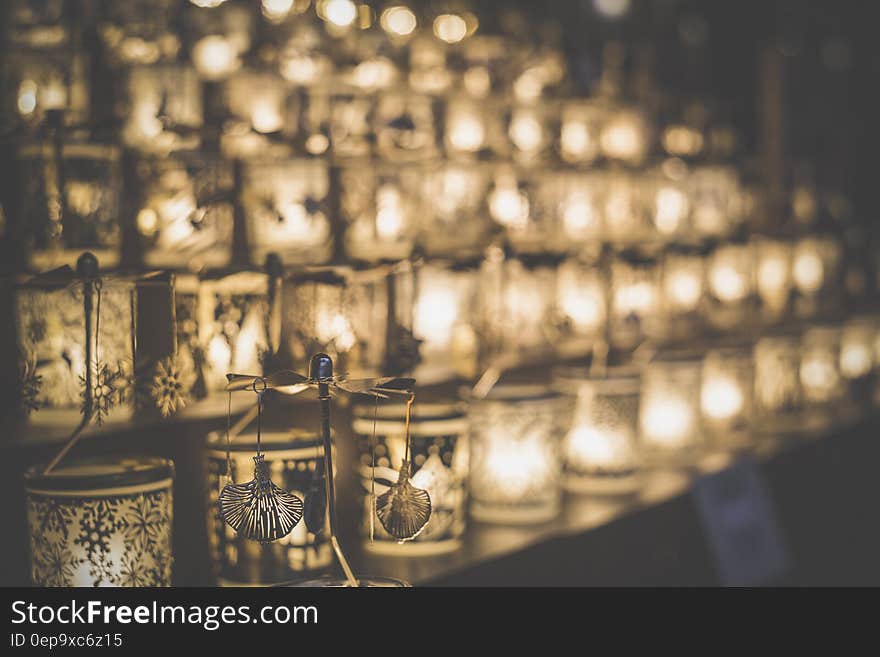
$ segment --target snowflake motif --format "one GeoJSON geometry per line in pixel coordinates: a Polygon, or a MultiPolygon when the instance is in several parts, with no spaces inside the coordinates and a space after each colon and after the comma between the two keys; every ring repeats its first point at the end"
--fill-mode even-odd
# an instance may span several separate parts
{"type": "Polygon", "coordinates": [[[30,358],[25,358],[21,360],[19,372],[19,382],[20,398],[22,406],[26,414],[38,410],[41,406],[39,399],[39,395],[43,380],[41,375],[37,374],[35,361],[30,358]]]}
{"type": "Polygon", "coordinates": [[[193,383],[193,375],[181,367],[176,357],[168,357],[158,363],[151,388],[151,395],[163,417],[167,417],[175,413],[186,405],[189,392],[193,383]]]}
{"type": "Polygon", "coordinates": [[[91,407],[94,419],[98,426],[102,425],[108,414],[114,407],[121,403],[125,390],[129,387],[122,363],[115,369],[110,369],[106,363],[96,363],[94,370],[91,391],[86,387],[87,383],[85,376],[80,376],[81,394],[82,403],[81,410],[82,414],[86,415],[91,407]]]}
{"type": "Polygon", "coordinates": [[[115,525],[112,515],[107,504],[103,501],[91,507],[87,507],[81,522],[78,535],[74,542],[85,549],[90,560],[94,560],[96,555],[109,553],[110,549],[110,541],[115,525]]]}
{"type": "Polygon", "coordinates": [[[165,515],[162,511],[157,498],[142,496],[134,503],[124,515],[122,520],[125,539],[142,551],[154,551],[155,547],[162,542],[164,530],[167,524],[165,515]]]}
{"type": "Polygon", "coordinates": [[[120,564],[120,568],[118,581],[119,585],[127,587],[140,587],[149,586],[157,580],[138,557],[136,553],[129,553],[122,557],[120,564]]]}
{"type": "Polygon", "coordinates": [[[56,533],[62,536],[66,540],[68,536],[68,527],[73,520],[74,513],[71,506],[59,502],[57,498],[50,497],[37,506],[37,515],[41,519],[39,529],[42,534],[49,533],[56,533]]]}
{"type": "Polygon", "coordinates": [[[51,543],[46,545],[41,557],[41,567],[42,575],[40,579],[47,587],[58,587],[67,586],[74,576],[76,569],[80,562],[63,543],[51,543]]]}
{"type": "Polygon", "coordinates": [[[93,585],[97,587],[109,585],[118,585],[118,577],[115,573],[116,569],[114,563],[107,554],[100,554],[91,559],[89,573],[94,579],[93,585]]]}

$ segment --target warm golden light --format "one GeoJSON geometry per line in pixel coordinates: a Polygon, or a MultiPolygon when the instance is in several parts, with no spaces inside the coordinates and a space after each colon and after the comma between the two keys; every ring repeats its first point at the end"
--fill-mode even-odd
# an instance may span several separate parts
{"type": "Polygon", "coordinates": [[[438,38],[447,43],[452,44],[459,42],[467,36],[468,32],[468,28],[467,21],[463,17],[456,14],[441,14],[434,19],[433,26],[434,33],[438,38]]]}
{"type": "Polygon", "coordinates": [[[673,261],[669,262],[664,270],[664,294],[667,305],[676,311],[688,312],[696,309],[702,296],[703,286],[701,264],[698,258],[694,262],[689,259],[680,263],[673,261]]]}
{"type": "Polygon", "coordinates": [[[36,83],[31,80],[23,80],[19,87],[17,107],[20,114],[25,115],[29,115],[35,111],[37,104],[37,93],[38,89],[36,83]]]}
{"type": "Polygon", "coordinates": [[[543,126],[536,116],[530,113],[520,112],[514,115],[509,128],[509,136],[516,147],[521,151],[525,153],[530,153],[539,149],[543,142],[543,126]]]}
{"type": "Polygon", "coordinates": [[[710,262],[708,275],[709,287],[714,296],[721,301],[731,303],[742,301],[751,293],[752,287],[752,263],[751,254],[747,245],[732,245],[719,248],[713,254],[710,262]]]}
{"type": "Polygon", "coordinates": [[[636,163],[642,159],[647,145],[647,141],[643,119],[637,112],[626,110],[615,112],[603,127],[600,136],[600,143],[602,151],[608,158],[636,163]]]}
{"type": "Polygon", "coordinates": [[[593,159],[597,154],[598,146],[587,125],[581,121],[571,120],[563,123],[560,135],[560,140],[563,157],[568,161],[588,160],[593,159]]]}
{"type": "Polygon", "coordinates": [[[262,9],[263,15],[267,17],[270,21],[279,21],[285,18],[291,11],[294,7],[294,0],[262,0],[262,9]]]}
{"type": "Polygon", "coordinates": [[[564,317],[568,319],[577,333],[587,333],[598,330],[604,325],[606,316],[604,286],[599,273],[595,268],[570,260],[560,265],[557,276],[557,303],[564,317]]]}
{"type": "Polygon", "coordinates": [[[696,130],[687,126],[681,125],[674,125],[666,128],[663,133],[662,140],[664,149],[668,154],[678,156],[692,156],[697,154],[702,150],[704,142],[702,134],[696,130]]]}
{"type": "Polygon", "coordinates": [[[657,190],[654,201],[654,223],[659,232],[666,235],[674,234],[682,228],[689,212],[689,201],[686,194],[680,188],[670,185],[666,185],[657,190]]]}
{"type": "Polygon", "coordinates": [[[380,19],[380,23],[383,29],[390,34],[398,36],[408,36],[417,28],[417,19],[412,10],[405,6],[393,6],[387,8],[383,11],[380,19]]]}
{"type": "Polygon", "coordinates": [[[642,375],[642,385],[639,420],[640,442],[646,452],[660,462],[677,462],[686,458],[688,452],[698,446],[701,441],[701,429],[699,413],[701,363],[697,360],[654,361],[646,365],[642,375]]]}
{"type": "Polygon", "coordinates": [[[383,185],[376,191],[376,233],[379,238],[391,240],[399,238],[403,232],[405,227],[404,214],[400,192],[397,187],[390,185],[383,185]]]}
{"type": "Polygon", "coordinates": [[[322,0],[317,4],[318,15],[324,20],[338,27],[348,27],[357,19],[358,12],[356,5],[350,0],[322,0]]]}
{"type": "Polygon", "coordinates": [[[876,321],[866,318],[855,318],[850,320],[844,325],[841,338],[840,369],[843,376],[849,379],[858,379],[867,375],[873,370],[875,362],[874,346],[879,335],[876,321]]]}
{"type": "Polygon", "coordinates": [[[238,70],[241,64],[238,52],[227,38],[221,35],[212,35],[201,38],[193,47],[193,61],[199,73],[207,79],[218,79],[238,70]]]}
{"type": "Polygon", "coordinates": [[[819,245],[814,241],[807,239],[800,242],[796,247],[793,259],[793,279],[796,286],[802,293],[811,294],[816,293],[824,286],[826,271],[819,245]]]}
{"type": "Polygon", "coordinates": [[[284,121],[282,114],[281,107],[276,103],[272,97],[262,97],[258,96],[252,99],[251,110],[251,123],[255,131],[266,134],[278,132],[282,129],[284,121]]]}
{"type": "Polygon", "coordinates": [[[600,218],[591,195],[584,191],[572,191],[564,198],[562,210],[563,228],[569,237],[577,239],[590,235],[598,228],[600,218]]]}
{"type": "Polygon", "coordinates": [[[529,216],[529,201],[526,195],[520,191],[514,179],[505,176],[497,180],[495,186],[488,199],[490,212],[493,218],[501,224],[509,228],[522,228],[527,224],[529,216]]]}
{"type": "Polygon", "coordinates": [[[757,289],[763,303],[771,312],[780,313],[787,305],[792,283],[791,268],[791,254],[787,244],[771,240],[760,239],[757,246],[757,289]]]}
{"type": "Polygon", "coordinates": [[[484,146],[486,136],[484,123],[476,107],[452,105],[450,109],[450,114],[447,120],[448,138],[450,145],[456,150],[471,153],[478,151],[484,146]]]}
{"type": "Polygon", "coordinates": [[[701,396],[701,405],[703,413],[710,418],[716,420],[729,420],[741,412],[744,403],[743,392],[735,379],[718,376],[704,381],[701,396]]]}

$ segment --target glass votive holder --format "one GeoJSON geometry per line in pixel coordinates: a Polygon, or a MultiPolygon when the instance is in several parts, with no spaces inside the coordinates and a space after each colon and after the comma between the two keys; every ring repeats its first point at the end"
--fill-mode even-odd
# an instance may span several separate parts
{"type": "Polygon", "coordinates": [[[326,204],[329,188],[329,177],[327,165],[319,160],[291,160],[252,161],[246,164],[244,180],[247,233],[251,262],[261,266],[269,253],[275,252],[286,265],[320,264],[328,261],[332,253],[333,237],[329,211],[326,204]]]}
{"type": "Polygon", "coordinates": [[[726,243],[714,249],[709,256],[707,267],[707,280],[708,302],[705,314],[710,324],[721,329],[731,329],[742,325],[749,317],[754,290],[755,264],[754,252],[750,243],[726,243]]]}
{"type": "Polygon", "coordinates": [[[397,479],[404,455],[406,430],[404,405],[399,403],[365,404],[353,408],[353,429],[359,452],[357,471],[363,498],[363,518],[361,529],[365,548],[376,553],[409,556],[433,555],[453,551],[459,547],[466,525],[466,483],[468,467],[467,420],[462,405],[438,402],[418,402],[413,406],[410,427],[411,484],[427,491],[431,502],[431,515],[426,527],[412,540],[403,544],[386,532],[377,518],[371,516],[375,513],[370,495],[382,495],[397,479]]]}
{"type": "Polygon", "coordinates": [[[552,144],[552,138],[554,130],[552,123],[553,116],[545,105],[539,106],[517,106],[511,109],[507,125],[507,135],[510,145],[509,149],[514,160],[525,165],[533,165],[540,162],[546,158],[552,144]]]}
{"type": "Polygon", "coordinates": [[[279,75],[259,71],[247,70],[236,73],[223,83],[223,103],[229,118],[224,122],[221,143],[222,152],[230,157],[248,158],[257,157],[265,159],[289,156],[289,147],[283,140],[297,123],[295,114],[288,100],[291,94],[290,84],[279,75]]]}
{"type": "Polygon", "coordinates": [[[238,70],[242,64],[242,57],[251,47],[254,25],[253,14],[249,8],[233,3],[224,3],[218,6],[188,7],[186,15],[189,37],[192,44],[191,55],[193,63],[200,76],[209,81],[222,79],[238,70]]]}
{"type": "Polygon", "coordinates": [[[622,252],[614,256],[610,265],[610,312],[609,333],[612,343],[621,347],[633,347],[643,336],[657,333],[662,313],[659,269],[656,259],[649,255],[636,252],[622,252]]]}
{"type": "Polygon", "coordinates": [[[624,107],[607,108],[599,136],[599,144],[602,155],[609,160],[633,166],[638,166],[646,159],[650,145],[650,127],[644,114],[636,108],[624,107]]]}
{"type": "Polygon", "coordinates": [[[485,399],[470,400],[468,408],[470,455],[469,492],[471,500],[470,513],[475,520],[503,524],[535,524],[553,519],[558,515],[561,507],[562,441],[570,425],[574,397],[540,386],[525,386],[502,384],[494,388],[485,399]]]}
{"type": "Polygon", "coordinates": [[[880,337],[880,323],[875,316],[864,316],[855,316],[845,321],[842,328],[840,347],[840,373],[846,379],[852,381],[860,381],[871,375],[875,370],[878,354],[874,351],[880,337]]]}
{"type": "Polygon", "coordinates": [[[61,124],[74,127],[88,121],[91,104],[88,63],[85,55],[74,50],[60,48],[51,50],[41,49],[13,49],[4,55],[4,61],[0,69],[2,74],[4,91],[3,106],[7,117],[19,119],[21,126],[34,130],[48,127],[50,112],[61,113],[61,124]]]}
{"type": "Polygon", "coordinates": [[[373,128],[370,118],[373,108],[373,95],[355,88],[334,88],[329,93],[328,106],[329,115],[327,119],[332,154],[339,158],[357,158],[369,156],[372,152],[373,128]]]}
{"type": "Polygon", "coordinates": [[[544,218],[535,206],[535,180],[509,166],[505,165],[499,167],[494,173],[492,184],[487,197],[488,211],[493,220],[505,230],[508,240],[519,253],[539,253],[544,251],[546,242],[552,238],[553,227],[544,225],[544,218]]]}
{"type": "Polygon", "coordinates": [[[418,189],[421,179],[420,172],[414,168],[394,167],[374,167],[355,164],[342,168],[339,174],[342,215],[347,223],[344,241],[346,253],[352,260],[370,263],[397,261],[408,258],[414,248],[417,226],[417,218],[420,214],[420,199],[418,189]]]}
{"type": "Polygon", "coordinates": [[[122,230],[120,224],[120,205],[122,190],[119,148],[107,144],[66,142],[57,147],[47,143],[31,144],[20,149],[18,161],[21,168],[19,206],[23,240],[28,248],[28,263],[33,270],[43,271],[65,265],[74,266],[82,251],[92,251],[103,268],[112,268],[119,264],[121,256],[122,230]]]}
{"type": "Polygon", "coordinates": [[[767,433],[788,432],[797,426],[798,417],[802,407],[802,395],[800,379],[800,368],[801,354],[799,334],[791,332],[777,332],[758,338],[754,350],[754,399],[756,420],[755,427],[767,433]]]}
{"type": "Polygon", "coordinates": [[[340,267],[336,268],[297,273],[284,281],[282,291],[281,357],[296,371],[307,372],[310,358],[317,353],[326,353],[332,357],[339,372],[344,372],[351,378],[377,375],[383,364],[385,355],[388,309],[388,295],[383,273],[379,271],[354,271],[340,267]]]}
{"type": "Polygon", "coordinates": [[[639,410],[639,436],[640,448],[648,465],[662,467],[677,467],[693,465],[701,454],[705,442],[700,419],[701,359],[697,357],[670,355],[665,354],[645,365],[641,378],[641,396],[639,410]]]}
{"type": "Polygon", "coordinates": [[[688,184],[686,167],[680,162],[677,166],[668,161],[652,176],[651,194],[652,198],[651,217],[654,228],[661,237],[666,240],[676,240],[686,237],[686,233],[690,228],[691,202],[688,184]]]}
{"type": "Polygon", "coordinates": [[[127,107],[121,135],[124,144],[136,150],[157,155],[166,155],[170,152],[197,148],[200,143],[200,129],[203,124],[203,113],[200,81],[195,70],[187,66],[162,65],[158,66],[137,66],[129,69],[126,87],[127,107]]]}
{"type": "Polygon", "coordinates": [[[601,107],[593,102],[585,100],[571,100],[564,103],[561,110],[558,147],[559,153],[562,160],[570,165],[587,166],[594,162],[600,155],[600,137],[602,125],[604,121],[604,114],[601,107]]]}
{"type": "Polygon", "coordinates": [[[205,154],[183,153],[173,157],[158,159],[142,159],[137,164],[138,177],[143,186],[142,201],[135,220],[140,243],[142,261],[147,266],[196,271],[206,267],[226,267],[232,258],[234,177],[232,165],[226,160],[205,154]]]}
{"type": "Polygon", "coordinates": [[[555,171],[542,177],[539,193],[539,201],[545,213],[552,213],[556,218],[549,227],[556,236],[556,240],[551,240],[554,250],[583,253],[584,248],[594,251],[604,236],[603,213],[603,176],[591,173],[555,171]]]}
{"type": "Polygon", "coordinates": [[[421,217],[418,223],[418,244],[428,257],[449,257],[459,259],[468,259],[479,255],[487,241],[491,225],[485,209],[485,203],[490,183],[490,170],[487,166],[475,163],[447,162],[430,168],[422,172],[420,211],[421,217]]]}
{"type": "Polygon", "coordinates": [[[696,247],[675,247],[670,245],[664,253],[662,259],[661,292],[664,332],[675,339],[694,334],[700,327],[705,288],[705,256],[701,249],[696,247]]]}
{"type": "Polygon", "coordinates": [[[707,165],[693,168],[688,177],[689,194],[691,201],[691,220],[692,226],[697,235],[708,238],[719,238],[730,234],[742,221],[745,200],[736,170],[732,167],[707,165]]]}
{"type": "Polygon", "coordinates": [[[761,305],[761,310],[765,320],[776,321],[784,317],[789,309],[792,289],[792,249],[790,243],[784,240],[761,236],[754,240],[756,257],[756,286],[761,305]]]}
{"type": "Polygon", "coordinates": [[[597,263],[582,261],[576,258],[568,258],[558,266],[556,286],[556,311],[563,325],[562,330],[567,337],[593,339],[603,334],[607,320],[607,283],[601,269],[597,263]]]}
{"type": "Polygon", "coordinates": [[[641,464],[637,440],[640,382],[637,373],[611,369],[604,377],[591,376],[586,367],[561,367],[554,371],[554,386],[561,391],[578,395],[572,422],[563,444],[563,487],[572,492],[617,495],[635,493],[641,485],[641,464]]]}
{"type": "Polygon", "coordinates": [[[497,105],[488,99],[474,99],[463,96],[454,96],[446,101],[444,120],[444,146],[448,156],[462,158],[473,157],[486,153],[503,153],[507,140],[497,105]]]}
{"type": "Polygon", "coordinates": [[[623,249],[633,245],[652,241],[657,236],[651,221],[650,205],[651,199],[637,176],[628,171],[618,169],[605,172],[601,177],[603,188],[601,211],[605,240],[623,249]]]}
{"type": "Polygon", "coordinates": [[[801,337],[801,358],[799,372],[801,388],[805,405],[805,420],[810,428],[822,428],[834,421],[835,416],[843,412],[846,401],[847,385],[840,371],[840,359],[841,331],[839,326],[829,325],[808,327],[801,337]]]}
{"type": "MultiPolygon", "coordinates": [[[[205,449],[207,460],[207,483],[206,490],[207,526],[211,559],[217,582],[220,586],[272,585],[300,577],[314,576],[331,566],[333,555],[326,529],[317,535],[308,530],[305,521],[300,521],[287,536],[271,543],[263,544],[243,538],[218,516],[218,500],[221,490],[230,480],[227,474],[226,436],[223,432],[208,434],[205,449]]],[[[314,484],[316,464],[323,459],[323,444],[319,434],[303,429],[292,429],[288,431],[262,431],[261,444],[273,483],[305,500],[314,484]]],[[[231,480],[240,483],[252,478],[255,434],[241,434],[230,445],[231,480]]]]}
{"type": "Polygon", "coordinates": [[[795,243],[792,259],[792,276],[796,294],[795,301],[795,311],[798,316],[809,317],[835,306],[840,300],[832,293],[838,289],[842,249],[840,243],[832,236],[808,236],[800,239],[795,243]]]}
{"type": "Polygon", "coordinates": [[[429,95],[388,91],[380,94],[377,98],[373,116],[373,129],[376,140],[376,151],[381,158],[390,162],[405,162],[424,161],[437,155],[436,123],[433,100],[429,95]]]}
{"type": "Polygon", "coordinates": [[[749,430],[752,418],[752,396],[754,385],[754,372],[752,350],[748,346],[736,347],[709,348],[704,357],[702,367],[700,401],[703,426],[709,434],[713,445],[721,447],[745,447],[750,437],[749,430]]]}
{"type": "Polygon", "coordinates": [[[395,278],[397,322],[404,327],[410,327],[414,338],[419,341],[418,352],[419,359],[413,374],[422,385],[458,377],[470,378],[476,375],[478,348],[475,313],[479,269],[471,263],[458,264],[440,261],[429,261],[417,267],[410,273],[402,273],[395,278]]]}
{"type": "Polygon", "coordinates": [[[170,460],[148,457],[101,457],[64,462],[47,475],[39,465],[29,469],[24,478],[32,584],[42,587],[83,587],[87,586],[162,587],[171,585],[173,497],[174,466],[170,460]]]}

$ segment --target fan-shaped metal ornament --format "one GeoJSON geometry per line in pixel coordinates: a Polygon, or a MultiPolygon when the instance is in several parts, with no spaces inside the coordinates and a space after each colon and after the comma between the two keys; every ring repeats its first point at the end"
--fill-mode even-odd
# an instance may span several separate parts
{"type": "Polygon", "coordinates": [[[409,462],[404,460],[400,469],[398,481],[376,499],[376,512],[382,525],[390,535],[402,542],[415,538],[426,526],[431,514],[431,503],[428,491],[414,487],[410,481],[410,471],[409,462]]]}
{"type": "Polygon", "coordinates": [[[269,471],[269,464],[265,462],[263,454],[257,454],[254,458],[255,467],[253,480],[244,484],[227,484],[222,490],[218,500],[219,512],[224,521],[245,538],[263,543],[271,542],[282,538],[290,533],[303,516],[303,501],[298,497],[280,488],[271,481],[269,471]]]}

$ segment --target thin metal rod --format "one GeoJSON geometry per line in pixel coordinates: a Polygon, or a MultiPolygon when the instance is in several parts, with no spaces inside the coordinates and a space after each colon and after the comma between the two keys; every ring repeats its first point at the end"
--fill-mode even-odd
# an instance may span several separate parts
{"type": "Polygon", "coordinates": [[[340,565],[350,586],[358,587],[359,584],[352,571],[338,541],[337,536],[336,501],[333,474],[332,447],[330,428],[330,395],[328,383],[318,383],[318,393],[321,409],[321,430],[324,449],[325,477],[325,482],[329,519],[330,541],[340,565]]]}
{"type": "Polygon", "coordinates": [[[91,420],[91,413],[84,416],[78,427],[73,432],[69,437],[64,445],[43,471],[43,475],[48,475],[64,458],[69,452],[78,442],[83,432],[88,426],[91,420]]]}

